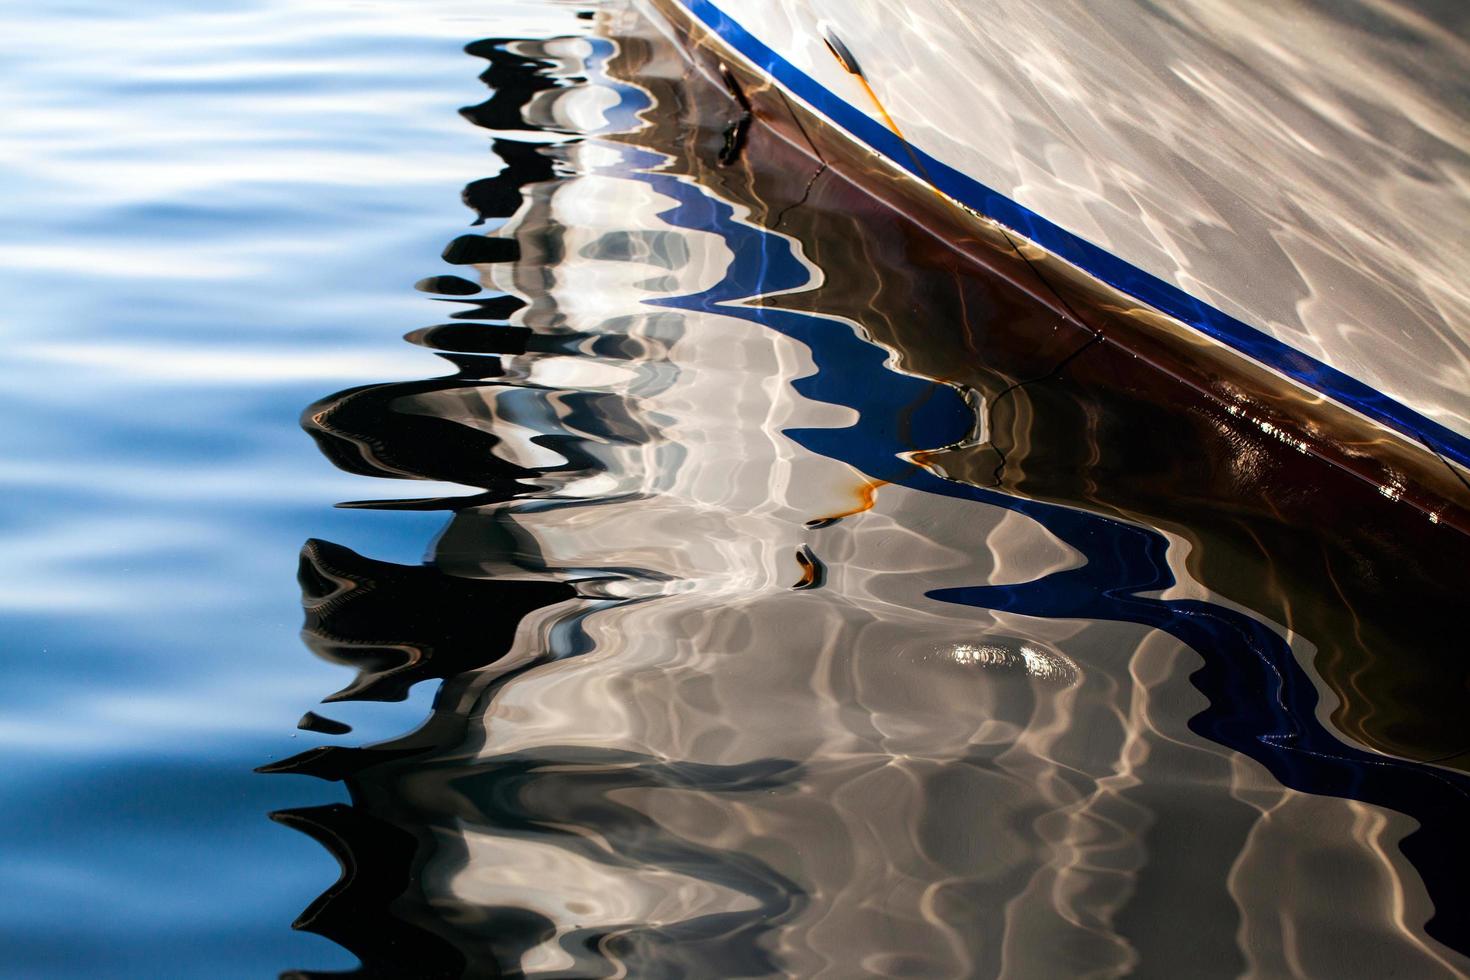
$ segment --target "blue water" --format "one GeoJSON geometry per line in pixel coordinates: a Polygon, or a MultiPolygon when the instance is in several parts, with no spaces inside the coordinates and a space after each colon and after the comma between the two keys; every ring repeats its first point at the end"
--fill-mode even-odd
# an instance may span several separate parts
{"type": "MultiPolygon", "coordinates": [[[[267,811],[339,797],[330,786],[252,774],[251,768],[304,747],[294,724],[345,672],[303,653],[295,566],[301,541],[312,534],[369,543],[380,557],[416,562],[439,522],[434,516],[333,510],[336,500],[372,495],[374,481],[334,472],[295,426],[300,409],[323,393],[352,383],[424,373],[434,358],[393,338],[435,314],[411,283],[439,270],[442,243],[467,224],[457,188],[486,170],[487,144],[455,111],[484,96],[461,49],[468,39],[507,28],[534,33],[573,22],[570,9],[495,3],[63,3],[1,7],[1,230],[0,481],[8,503],[0,519],[0,601],[7,677],[0,698],[0,742],[6,762],[0,873],[0,973],[12,976],[268,976],[288,967],[347,968],[354,960],[333,944],[287,925],[336,876],[335,862],[314,843],[265,819],[267,811]]],[[[368,740],[410,728],[422,715],[426,691],[405,705],[350,706],[336,713],[368,740]]]]}

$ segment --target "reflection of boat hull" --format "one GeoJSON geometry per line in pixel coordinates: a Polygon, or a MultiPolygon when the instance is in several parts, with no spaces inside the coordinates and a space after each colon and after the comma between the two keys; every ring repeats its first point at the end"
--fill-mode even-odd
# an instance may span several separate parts
{"type": "Polygon", "coordinates": [[[1446,174],[1470,165],[1470,127],[1452,111],[1452,94],[1433,87],[1434,65],[1453,65],[1461,42],[1398,9],[1374,16],[1395,17],[1404,39],[1390,42],[1371,34],[1368,10],[1338,11],[1332,18],[1297,15],[1290,58],[1268,36],[1270,18],[1179,9],[1167,14],[1124,5],[1105,15],[1079,8],[1071,18],[1049,7],[982,21],[934,0],[902,6],[774,0],[738,5],[664,0],[675,25],[697,22],[696,40],[759,83],[772,81],[813,127],[844,139],[857,162],[873,156],[992,221],[992,230],[1020,245],[1053,285],[1091,293],[1113,312],[1107,332],[1146,322],[1145,334],[1178,334],[1152,353],[1176,361],[1240,362],[1251,412],[1273,404],[1284,417],[1264,419],[1317,449],[1334,440],[1356,448],[1328,452],[1395,494],[1415,465],[1400,448],[1373,447],[1378,466],[1362,464],[1362,446],[1389,433],[1470,466],[1470,292],[1463,284],[1466,197],[1446,174]],[[861,74],[847,72],[832,43],[853,61],[861,74]]]}
{"type": "MultiPolygon", "coordinates": [[[[302,420],[329,459],[349,473],[468,484],[480,494],[373,504],[454,512],[423,566],[397,566],[314,540],[300,566],[309,646],[361,672],[340,700],[398,697],[415,681],[444,678],[425,726],[388,744],[315,749],[265,768],[344,781],[353,804],[277,815],[333,849],[344,878],[299,921],[357,952],[367,973],[429,975],[987,975],[1001,970],[1048,977],[1078,972],[1285,974],[1266,935],[1290,937],[1303,973],[1339,976],[1344,962],[1433,976],[1445,956],[1420,935],[1463,936],[1462,812],[1391,787],[1458,785],[1466,762],[1449,589],[1465,539],[1349,479],[1314,495],[1321,464],[1091,331],[1064,300],[997,231],[957,237],[917,183],[843,180],[863,163],[842,136],[776,112],[780,98],[744,78],[753,108],[776,125],[748,127],[717,77],[690,77],[687,60],[637,21],[609,26],[611,39],[483,42],[495,79],[541,61],[558,85],[524,85],[527,118],[589,121],[586,136],[538,150],[496,142],[507,169],[465,192],[498,246],[455,240],[445,258],[492,255],[459,268],[479,281],[421,282],[464,308],[407,337],[448,356],[456,376],[360,386],[317,401],[302,420]],[[1334,930],[1317,927],[1322,892],[1363,881],[1334,930]],[[549,66],[556,54],[580,49],[598,64],[549,66]],[[603,123],[652,106],[639,126],[603,123]]],[[[1191,366],[1159,344],[1153,362],[1191,366]]]]}

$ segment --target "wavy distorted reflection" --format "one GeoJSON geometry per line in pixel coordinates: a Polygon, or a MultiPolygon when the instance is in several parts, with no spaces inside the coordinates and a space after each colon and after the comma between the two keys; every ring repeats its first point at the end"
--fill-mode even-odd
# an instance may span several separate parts
{"type": "MultiPolygon", "coordinates": [[[[325,745],[264,769],[344,781],[352,803],[276,814],[337,854],[344,876],[297,921],[358,954],[364,976],[904,976],[1277,974],[1288,961],[1325,975],[1348,961],[1450,976],[1464,965],[1467,778],[1443,758],[1467,743],[1434,705],[1389,747],[1380,720],[1400,713],[1395,694],[1342,697],[1336,678],[1392,671],[1370,657],[1318,676],[1335,633],[1298,631],[1336,596],[1215,591],[1217,552],[1284,578],[1317,559],[1306,550],[1240,555],[1284,510],[1272,488],[1231,510],[1228,485],[1209,504],[1241,525],[1196,531],[1130,485],[1098,486],[1105,416],[1134,421],[1159,415],[1158,380],[1067,316],[1021,263],[984,275],[962,267],[922,225],[862,197],[825,163],[749,121],[719,78],[697,74],[649,19],[603,14],[596,37],[476,41],[493,97],[463,115],[492,131],[504,170],[464,188],[483,231],[451,241],[443,259],[464,268],[419,281],[456,312],[407,336],[452,363],[452,376],[350,388],[308,407],[302,423],[334,465],[355,474],[458,483],[468,495],[351,504],[451,511],[423,566],[391,565],[332,542],[308,541],[300,565],[308,647],[358,672],[331,700],[400,700],[419,681],[439,681],[432,714],[414,733],[372,746],[325,745]],[[1312,903],[1328,889],[1350,890],[1358,901],[1324,923],[1312,903]]],[[[1199,441],[1204,480],[1239,461],[1242,434],[1235,428],[1199,441]]],[[[1183,427],[1217,432],[1217,417],[1179,402],[1183,427]]],[[[1398,560],[1393,545],[1369,544],[1370,563],[1398,560]]],[[[1420,650],[1432,674],[1456,669],[1420,650]]]]}

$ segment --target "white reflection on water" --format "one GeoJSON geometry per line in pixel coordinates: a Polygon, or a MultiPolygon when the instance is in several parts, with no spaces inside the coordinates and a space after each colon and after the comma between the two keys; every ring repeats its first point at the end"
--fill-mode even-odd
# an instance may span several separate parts
{"type": "MultiPolygon", "coordinates": [[[[721,198],[721,177],[683,159],[628,164],[619,147],[587,143],[564,149],[571,177],[531,188],[519,213],[492,235],[517,237],[523,260],[481,270],[484,280],[531,302],[515,321],[547,336],[627,336],[638,377],[607,379],[590,351],[506,358],[509,383],[554,376],[572,390],[543,396],[563,405],[590,391],[617,395],[637,434],[600,444],[598,425],[547,415],[548,431],[574,430],[609,472],[596,491],[613,498],[570,505],[558,479],[553,499],[462,510],[435,544],[434,568],[461,578],[605,575],[579,594],[649,601],[553,607],[524,620],[504,661],[450,681],[468,736],[432,759],[362,775],[360,785],[397,789],[410,826],[436,841],[419,886],[471,949],[495,935],[498,909],[514,906],[545,925],[519,966],[548,973],[595,969],[568,961],[592,932],[616,938],[597,950],[635,975],[717,975],[737,955],[772,956],[757,975],[1123,975],[1143,963],[1161,975],[1276,974],[1279,957],[1311,946],[1309,975],[1356,963],[1401,963],[1435,976],[1453,967],[1415,931],[1427,914],[1423,887],[1393,847],[1413,826],[1399,814],[1286,790],[1263,768],[1189,728],[1207,699],[1190,681],[1200,654],[1161,631],[1109,621],[1043,619],[934,604],[927,591],[954,581],[1010,581],[1068,567],[1077,559],[1032,520],[1007,523],[1007,512],[883,485],[869,509],[837,525],[807,521],[850,505],[855,476],[839,461],[794,449],[791,432],[847,425],[853,420],[802,395],[815,366],[806,345],[725,308],[657,301],[723,281],[760,291],[736,272],[711,226],[681,226],[668,215],[721,198]],[[666,769],[701,766],[723,773],[781,763],[800,768],[756,792],[719,781],[675,783],[666,769]],[[1254,876],[1281,852],[1302,854],[1286,901],[1254,876]],[[828,575],[824,589],[790,593],[794,553],[819,554],[828,575]],[[1351,880],[1358,903],[1324,924],[1309,900],[1351,880]],[[665,167],[695,169],[698,190],[647,175],[665,167]],[[434,779],[454,786],[452,801],[426,788],[434,779]],[[1240,950],[1238,924],[1262,941],[1240,950]]],[[[806,265],[815,291],[824,272],[836,292],[876,270],[806,265]]],[[[441,409],[489,415],[500,394],[440,401],[441,409]]],[[[505,427],[512,459],[527,432],[505,427]]]]}
{"type": "MultiPolygon", "coordinates": [[[[488,235],[517,241],[520,259],[479,268],[480,281],[524,298],[513,326],[553,346],[503,358],[504,375],[483,384],[382,385],[373,410],[353,416],[354,393],[324,397],[310,416],[335,461],[368,458],[405,475],[428,426],[496,434],[495,459],[531,465],[553,440],[586,461],[538,474],[539,496],[466,504],[433,543],[431,565],[393,570],[316,542],[308,547],[309,643],[362,663],[363,690],[434,660],[442,635],[411,643],[407,618],[395,622],[393,662],[339,610],[395,607],[392,582],[416,577],[492,604],[515,588],[562,578],[580,586],[515,615],[473,634],[481,658],[449,675],[433,719],[448,736],[342,759],[357,807],[422,842],[401,906],[478,965],[550,975],[1036,976],[1123,975],[1142,964],[1161,975],[1275,974],[1277,939],[1296,949],[1313,932],[1312,970],[1330,975],[1344,963],[1402,963],[1433,975],[1448,962],[1415,931],[1427,916],[1424,887],[1394,848],[1412,822],[1390,812],[1283,788],[1261,764],[1190,727],[1209,701],[1191,679],[1211,655],[1142,622],[1037,616],[937,602],[932,592],[960,582],[1028,582],[1080,564],[1044,520],[1018,519],[1006,506],[884,482],[851,508],[865,477],[795,435],[853,425],[853,411],[823,403],[803,381],[859,367],[832,352],[866,326],[827,309],[837,295],[908,267],[816,266],[800,241],[752,231],[768,264],[753,273],[734,244],[752,205],[699,159],[590,140],[557,148],[566,176],[529,182],[515,215],[488,235]],[[805,295],[810,342],[746,312],[766,301],[765,276],[805,295]],[[1289,920],[1259,875],[1263,854],[1301,853],[1289,920]],[[1313,917],[1309,898],[1351,881],[1359,902],[1327,924],[1313,917]],[[824,585],[793,592],[798,554],[825,567],[824,585]],[[696,303],[690,295],[720,285],[725,303],[696,303]],[[1242,929],[1264,938],[1248,951],[1238,947],[1242,929]]],[[[562,64],[572,86],[537,95],[544,117],[570,124],[561,102],[613,106],[575,91],[612,82],[562,64]]],[[[390,866],[377,847],[348,845],[352,864],[390,866]]],[[[398,614],[421,618],[425,593],[404,587],[398,614]]],[[[321,759],[307,752],[279,768],[311,772],[321,759]]],[[[542,47],[527,40],[514,53],[535,58],[542,47]]]]}

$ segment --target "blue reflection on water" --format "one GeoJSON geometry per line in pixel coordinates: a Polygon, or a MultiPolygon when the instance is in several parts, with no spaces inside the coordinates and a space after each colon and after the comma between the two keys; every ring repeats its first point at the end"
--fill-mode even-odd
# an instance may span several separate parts
{"type": "MultiPolygon", "coordinates": [[[[928,593],[941,601],[1044,618],[1126,622],[1162,630],[1190,646],[1205,662],[1190,678],[1210,704],[1189,721],[1190,729],[1263,764],[1282,784],[1302,792],[1358,800],[1408,813],[1420,824],[1400,845],[1423,877],[1437,908],[1425,929],[1457,949],[1468,934],[1466,884],[1460,871],[1470,860],[1463,819],[1470,808],[1470,777],[1428,764],[1378,755],[1350,746],[1328,731],[1317,716],[1318,693],[1282,635],[1261,620],[1213,601],[1155,598],[1177,583],[1168,561],[1168,539],[1158,530],[1059,505],[947,480],[909,461],[905,453],[936,449],[965,439],[974,415],[957,390],[936,381],[903,373],[890,366],[888,352],[865,339],[843,321],[801,312],[738,303],[804,284],[809,275],[781,236],[732,220],[732,207],[669,175],[635,174],[680,204],[659,215],[671,225],[719,234],[733,254],[725,278],[701,293],[662,300],[655,304],[739,316],[802,342],[810,349],[817,371],[792,385],[803,397],[855,410],[859,420],[849,427],[787,430],[785,434],[810,451],[849,463],[874,480],[1010,511],[1030,517],[1086,559],[1078,565],[1020,584],[949,587],[928,593]]],[[[657,161],[647,157],[627,163],[651,168],[657,161]]]]}

